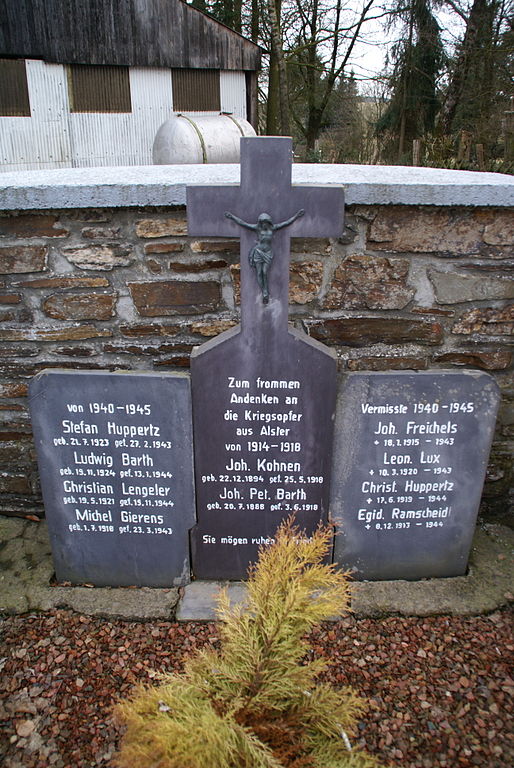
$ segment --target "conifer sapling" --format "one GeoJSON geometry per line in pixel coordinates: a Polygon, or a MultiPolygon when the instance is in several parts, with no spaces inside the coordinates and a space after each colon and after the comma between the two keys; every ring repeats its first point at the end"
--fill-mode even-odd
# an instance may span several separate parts
{"type": "Polygon", "coordinates": [[[226,590],[219,595],[217,610],[221,648],[202,650],[186,662],[183,674],[165,675],[157,687],[140,686],[130,699],[118,705],[117,714],[127,726],[116,761],[119,768],[378,768],[375,758],[353,748],[351,740],[357,721],[366,709],[366,702],[349,689],[337,689],[316,680],[329,662],[306,657],[309,648],[305,635],[314,625],[348,609],[349,591],[347,576],[324,562],[331,540],[331,528],[322,526],[310,537],[299,531],[291,518],[279,527],[274,544],[260,549],[258,562],[249,569],[247,601],[244,605],[230,606],[226,590]]]}

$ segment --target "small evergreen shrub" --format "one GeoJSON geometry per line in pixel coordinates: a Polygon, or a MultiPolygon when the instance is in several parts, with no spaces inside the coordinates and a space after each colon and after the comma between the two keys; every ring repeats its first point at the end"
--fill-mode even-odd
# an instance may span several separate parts
{"type": "Polygon", "coordinates": [[[127,728],[116,763],[122,768],[377,768],[378,764],[372,757],[352,748],[350,740],[358,720],[366,709],[366,702],[349,689],[337,690],[316,680],[328,663],[321,659],[308,660],[308,643],[303,637],[315,624],[348,609],[349,589],[346,575],[323,562],[332,540],[330,527],[320,527],[312,537],[305,537],[290,520],[279,527],[274,545],[261,549],[258,561],[249,571],[248,598],[245,606],[230,606],[226,591],[219,596],[217,612],[220,623],[221,650],[203,649],[186,662],[184,673],[164,676],[157,687],[140,686],[130,699],[118,705],[117,712],[127,728]]]}

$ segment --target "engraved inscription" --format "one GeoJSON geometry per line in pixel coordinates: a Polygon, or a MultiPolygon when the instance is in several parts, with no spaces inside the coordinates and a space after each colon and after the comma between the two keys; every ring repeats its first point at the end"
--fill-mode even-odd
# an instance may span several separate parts
{"type": "MultiPolygon", "coordinates": [[[[232,439],[223,443],[225,474],[207,474],[199,478],[201,484],[210,489],[204,511],[236,510],[242,514],[258,511],[291,512],[317,511],[320,507],[320,497],[326,478],[320,475],[310,476],[303,469],[304,463],[302,433],[295,431],[303,419],[301,381],[296,379],[266,379],[259,376],[252,380],[226,375],[226,389],[230,403],[245,407],[225,409],[223,419],[234,423],[232,439]],[[265,404],[269,409],[246,407],[247,404],[258,406],[265,404]],[[292,425],[287,427],[275,426],[276,422],[292,425]],[[272,391],[280,393],[275,395],[265,394],[272,391]],[[241,452],[246,458],[238,457],[241,452]],[[297,392],[293,397],[289,392],[297,392]]],[[[216,535],[216,517],[212,517],[212,533],[203,535],[203,543],[218,545],[222,543],[216,535]]],[[[231,546],[243,543],[237,537],[229,542],[231,546]]]]}
{"type": "Polygon", "coordinates": [[[130,403],[87,401],[83,403],[63,403],[68,411],[91,413],[96,422],[61,420],[61,430],[53,435],[53,445],[61,447],[64,461],[60,469],[61,476],[66,477],[62,483],[62,503],[73,507],[75,520],[67,525],[69,530],[77,535],[90,534],[125,534],[169,536],[173,535],[173,526],[166,514],[130,514],[123,508],[144,506],[171,509],[175,504],[172,491],[173,475],[169,470],[169,452],[173,447],[172,439],[162,440],[161,427],[150,420],[154,416],[151,403],[130,403]],[[83,477],[101,476],[112,478],[113,482],[82,481],[83,477]],[[145,424],[130,424],[130,419],[136,416],[148,420],[145,424]],[[101,445],[102,451],[83,449],[101,445]],[[115,492],[114,485],[119,480],[119,492],[115,492]],[[83,435],[99,437],[95,440],[83,435]],[[97,523],[111,523],[108,527],[97,523]],[[167,483],[154,482],[155,478],[167,483]],[[74,450],[66,451],[67,446],[74,450]],[[70,435],[81,435],[76,438],[70,435]]]}
{"type": "Polygon", "coordinates": [[[116,585],[170,586],[188,579],[188,531],[194,520],[192,469],[191,430],[188,414],[189,388],[185,378],[148,374],[144,375],[43,372],[31,385],[31,408],[37,447],[51,445],[51,450],[38,450],[44,498],[51,538],[67,544],[53,548],[57,575],[61,580],[116,585]],[[184,412],[162,409],[175,394],[184,412]]]}
{"type": "Polygon", "coordinates": [[[377,452],[370,450],[370,475],[377,473],[380,477],[394,477],[399,479],[378,483],[366,480],[360,484],[365,503],[357,511],[357,519],[367,531],[406,531],[412,524],[429,530],[435,527],[441,527],[452,512],[455,481],[433,482],[415,482],[408,478],[421,474],[448,475],[454,471],[453,462],[455,452],[465,447],[458,438],[460,424],[447,418],[448,413],[468,414],[472,419],[475,408],[474,402],[461,402],[453,400],[449,402],[422,401],[414,403],[361,403],[361,412],[365,414],[364,431],[376,437],[373,445],[380,449],[378,460],[373,459],[377,452]],[[383,414],[395,414],[401,418],[384,420],[379,417],[383,414]],[[437,414],[436,418],[429,420],[418,418],[426,414],[437,414]],[[445,452],[432,450],[437,446],[446,446],[445,452]]]}
{"type": "Polygon", "coordinates": [[[195,578],[245,578],[249,564],[256,560],[259,546],[270,541],[282,519],[294,511],[298,524],[309,534],[328,516],[328,485],[335,391],[336,356],[288,325],[289,237],[339,236],[343,219],[343,190],[325,187],[295,187],[291,185],[292,142],[282,137],[241,139],[241,185],[232,187],[190,187],[187,192],[188,223],[190,234],[241,237],[241,326],[192,351],[191,361],[198,523],[190,534],[195,578]],[[321,483],[312,482],[311,477],[320,477],[321,483]]]}
{"type": "Polygon", "coordinates": [[[346,444],[341,444],[339,461],[344,471],[335,487],[335,499],[343,511],[344,549],[342,543],[336,543],[336,558],[346,565],[355,568],[357,577],[370,579],[413,578],[460,575],[465,572],[493,429],[498,397],[494,382],[485,374],[461,374],[442,372],[431,374],[355,374],[348,377],[341,402],[343,426],[353,425],[346,444]]]}

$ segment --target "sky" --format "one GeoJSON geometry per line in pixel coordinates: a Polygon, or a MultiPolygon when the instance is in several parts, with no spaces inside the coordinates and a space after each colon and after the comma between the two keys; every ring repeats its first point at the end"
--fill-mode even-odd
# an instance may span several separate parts
{"type": "MultiPolygon", "coordinates": [[[[358,80],[365,79],[379,75],[385,67],[387,50],[400,32],[395,29],[388,34],[385,30],[383,24],[379,19],[368,23],[365,30],[366,41],[361,42],[356,45],[353,61],[354,74],[358,80]]],[[[448,48],[452,49],[457,38],[462,35],[463,23],[456,15],[440,8],[436,14],[441,30],[443,40],[448,48]]]]}
{"type": "Polygon", "coordinates": [[[380,73],[383,69],[385,65],[385,60],[388,47],[386,41],[387,36],[383,28],[381,21],[377,20],[368,22],[365,32],[366,40],[356,44],[354,55],[352,58],[355,76],[359,79],[372,77],[380,73]]]}

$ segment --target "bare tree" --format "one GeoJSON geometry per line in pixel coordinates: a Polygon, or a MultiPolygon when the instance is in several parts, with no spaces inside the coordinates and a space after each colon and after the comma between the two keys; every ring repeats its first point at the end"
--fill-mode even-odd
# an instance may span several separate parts
{"type": "Polygon", "coordinates": [[[344,5],[344,0],[335,0],[335,5],[325,0],[293,0],[296,25],[291,28],[286,56],[289,69],[296,85],[296,97],[291,99],[293,117],[296,127],[304,141],[306,158],[312,156],[316,142],[324,126],[331,99],[337,86],[338,81],[344,74],[349,65],[356,44],[359,39],[364,25],[371,17],[371,10],[377,0],[364,0],[359,10],[355,11],[344,5]]]}
{"type": "Polygon", "coordinates": [[[268,87],[268,102],[266,130],[267,134],[290,135],[288,76],[282,40],[281,21],[282,0],[267,0],[267,4],[270,20],[271,45],[270,56],[270,67],[268,87]]]}
{"type": "Polygon", "coordinates": [[[193,0],[221,20],[248,35],[262,46],[265,53],[267,81],[265,88],[266,108],[266,134],[291,135],[292,124],[305,149],[306,158],[312,155],[316,142],[324,126],[332,97],[340,79],[349,67],[354,50],[367,21],[382,15],[381,10],[373,17],[370,10],[381,0],[359,0],[363,4],[356,10],[352,0],[242,0],[193,0]]]}

